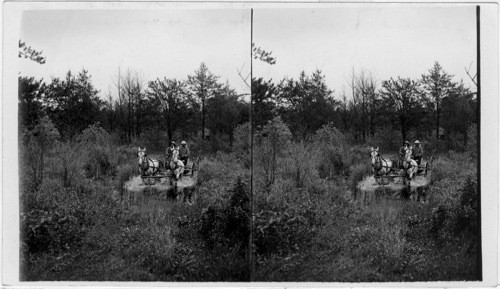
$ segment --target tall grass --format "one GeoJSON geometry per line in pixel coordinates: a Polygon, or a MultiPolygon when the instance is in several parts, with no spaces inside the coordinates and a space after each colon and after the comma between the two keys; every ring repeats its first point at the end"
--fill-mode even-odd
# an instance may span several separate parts
{"type": "MultiPolygon", "coordinates": [[[[478,278],[474,268],[477,251],[474,223],[477,219],[476,185],[471,181],[476,175],[475,163],[468,154],[451,152],[437,155],[432,168],[432,183],[427,204],[423,204],[378,196],[372,196],[378,200],[361,207],[351,199],[359,182],[372,174],[368,147],[350,144],[334,129],[326,127],[306,143],[292,144],[288,152],[293,152],[293,156],[287,154],[277,161],[286,165],[279,170],[275,182],[267,189],[258,177],[255,181],[256,230],[257,280],[264,281],[336,281],[347,282],[392,281],[471,280],[478,278]],[[296,167],[307,170],[307,181],[298,184],[293,173],[296,167]],[[293,158],[300,159],[300,166],[294,166],[293,158]],[[463,250],[464,243],[468,250],[463,250]],[[310,152],[321,152],[316,155],[310,152]]],[[[383,144],[391,149],[392,144],[383,144]]]]}
{"type": "Polygon", "coordinates": [[[469,153],[449,153],[437,155],[432,168],[432,183],[426,204],[374,196],[378,200],[361,206],[351,198],[359,181],[372,173],[367,147],[350,145],[340,132],[330,127],[324,127],[315,137],[301,143],[290,142],[282,146],[283,154],[278,155],[274,181],[270,183],[263,175],[254,175],[254,212],[249,209],[249,170],[240,152],[220,153],[202,157],[198,174],[196,200],[193,205],[168,199],[161,195],[139,194],[128,206],[124,206],[121,198],[113,197],[131,177],[137,176],[136,147],[102,146],[99,140],[108,137],[95,127],[87,131],[85,141],[55,146],[48,156],[46,175],[36,190],[24,182],[21,187],[21,221],[22,280],[206,281],[249,281],[248,255],[249,217],[254,217],[255,276],[257,281],[397,281],[474,280],[477,276],[472,268],[476,266],[477,196],[476,169],[474,160],[469,153]]]}

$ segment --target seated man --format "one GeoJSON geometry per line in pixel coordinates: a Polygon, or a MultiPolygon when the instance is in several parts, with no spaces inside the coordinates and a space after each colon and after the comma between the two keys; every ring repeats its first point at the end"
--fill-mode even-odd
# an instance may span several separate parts
{"type": "Polygon", "coordinates": [[[413,148],[412,154],[412,158],[416,161],[419,166],[420,166],[423,154],[423,149],[421,146],[420,142],[417,140],[415,141],[415,145],[413,148]]]}
{"type": "Polygon", "coordinates": [[[180,159],[184,164],[186,167],[188,163],[189,154],[189,150],[185,141],[183,141],[181,142],[181,146],[179,149],[179,157],[180,159]]]}

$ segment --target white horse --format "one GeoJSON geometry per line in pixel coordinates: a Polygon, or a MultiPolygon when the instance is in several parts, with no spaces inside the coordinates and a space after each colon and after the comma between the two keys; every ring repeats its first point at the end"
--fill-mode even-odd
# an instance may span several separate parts
{"type": "Polygon", "coordinates": [[[375,150],[372,146],[371,148],[371,153],[372,171],[374,175],[386,175],[395,169],[395,162],[391,160],[382,158],[380,155],[378,146],[375,150]]]}
{"type": "Polygon", "coordinates": [[[417,172],[419,167],[416,161],[412,159],[412,146],[409,147],[405,149],[405,158],[403,162],[403,167],[405,170],[407,174],[410,181],[417,172]]]}
{"type": "Polygon", "coordinates": [[[138,151],[138,157],[139,173],[143,176],[149,176],[154,175],[159,172],[160,164],[161,163],[157,160],[147,157],[146,148],[142,149],[139,146],[138,151]]]}
{"type": "Polygon", "coordinates": [[[170,169],[173,173],[174,179],[177,181],[183,175],[185,167],[185,165],[179,158],[179,149],[178,147],[173,150],[173,151],[172,155],[168,163],[168,169],[170,169]]]}

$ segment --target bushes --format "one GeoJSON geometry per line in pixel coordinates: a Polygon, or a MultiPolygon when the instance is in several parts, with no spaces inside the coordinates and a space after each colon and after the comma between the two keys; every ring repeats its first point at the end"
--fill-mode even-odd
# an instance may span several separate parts
{"type": "Polygon", "coordinates": [[[117,174],[117,184],[118,188],[123,189],[126,182],[132,178],[133,176],[137,174],[137,166],[136,166],[131,163],[128,163],[121,165],[116,168],[117,174]]]}
{"type": "Polygon", "coordinates": [[[469,154],[471,158],[476,159],[478,154],[477,149],[477,126],[478,125],[474,124],[468,127],[467,134],[467,145],[466,147],[469,154]]]}
{"type": "Polygon", "coordinates": [[[368,141],[374,148],[378,147],[385,152],[390,151],[397,151],[401,145],[402,141],[401,136],[399,132],[390,127],[384,127],[377,130],[374,136],[368,141]]]}
{"type": "Polygon", "coordinates": [[[327,148],[323,156],[320,160],[318,168],[319,176],[322,178],[327,178],[332,179],[334,175],[345,175],[348,173],[348,169],[347,165],[343,162],[342,156],[338,149],[332,148],[327,148]]]}
{"type": "Polygon", "coordinates": [[[285,255],[305,249],[304,247],[312,238],[314,231],[308,219],[300,213],[284,209],[280,211],[271,211],[267,210],[261,211],[255,215],[255,249],[257,254],[262,255],[285,255]]]}
{"type": "Polygon", "coordinates": [[[81,245],[81,242],[85,236],[87,227],[90,223],[85,213],[82,209],[78,209],[66,210],[59,208],[58,209],[49,211],[35,209],[27,212],[21,215],[22,239],[29,254],[40,253],[58,253],[72,249],[81,245]]]}
{"type": "Polygon", "coordinates": [[[248,226],[250,213],[248,190],[248,186],[243,182],[241,178],[238,178],[236,183],[229,193],[231,197],[229,203],[222,206],[211,205],[205,210],[204,210],[200,219],[199,232],[200,236],[205,242],[208,247],[212,249],[217,246],[240,246],[248,240],[249,230],[248,226]]]}
{"type": "Polygon", "coordinates": [[[249,224],[250,213],[248,185],[239,177],[232,188],[228,193],[231,199],[221,204],[213,204],[203,210],[201,215],[197,221],[192,222],[192,226],[196,228],[199,240],[205,245],[208,252],[210,252],[209,257],[206,261],[209,265],[206,280],[233,280],[244,281],[249,279],[249,269],[247,265],[246,258],[248,252],[249,224]]]}
{"type": "Polygon", "coordinates": [[[83,166],[85,170],[87,178],[101,178],[102,176],[111,175],[114,173],[114,167],[111,158],[110,136],[103,128],[93,125],[83,131],[81,135],[78,136],[77,140],[81,153],[85,154],[86,158],[83,166]]]}
{"type": "Polygon", "coordinates": [[[359,164],[350,167],[350,177],[349,175],[350,189],[354,192],[355,192],[360,181],[361,181],[367,176],[371,174],[371,166],[368,164],[359,164]]]}

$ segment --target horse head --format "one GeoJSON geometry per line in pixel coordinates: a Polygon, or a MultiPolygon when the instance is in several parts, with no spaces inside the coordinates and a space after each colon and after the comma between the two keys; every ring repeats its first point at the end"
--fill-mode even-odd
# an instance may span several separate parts
{"type": "Polygon", "coordinates": [[[175,161],[177,161],[179,157],[179,148],[177,147],[173,149],[172,154],[172,159],[175,161]]]}
{"type": "Polygon", "coordinates": [[[379,152],[379,148],[377,147],[376,149],[372,147],[371,146],[371,150],[370,154],[372,162],[372,165],[376,165],[375,164],[380,156],[379,152]]]}
{"type": "Polygon", "coordinates": [[[410,180],[411,180],[416,173],[418,169],[418,164],[412,159],[413,149],[412,151],[412,146],[410,146],[406,148],[405,153],[405,161],[407,164],[407,173],[410,180]]]}
{"type": "Polygon", "coordinates": [[[147,157],[146,148],[142,149],[139,146],[138,151],[138,164],[141,169],[147,169],[148,162],[147,161],[147,157]]]}
{"type": "Polygon", "coordinates": [[[410,146],[405,149],[405,159],[407,162],[411,162],[412,158],[412,152],[413,154],[412,146],[410,146]]]}
{"type": "Polygon", "coordinates": [[[179,159],[179,148],[177,147],[172,150],[172,154],[170,159],[169,161],[169,165],[172,170],[176,168],[176,165],[179,159]]]}

